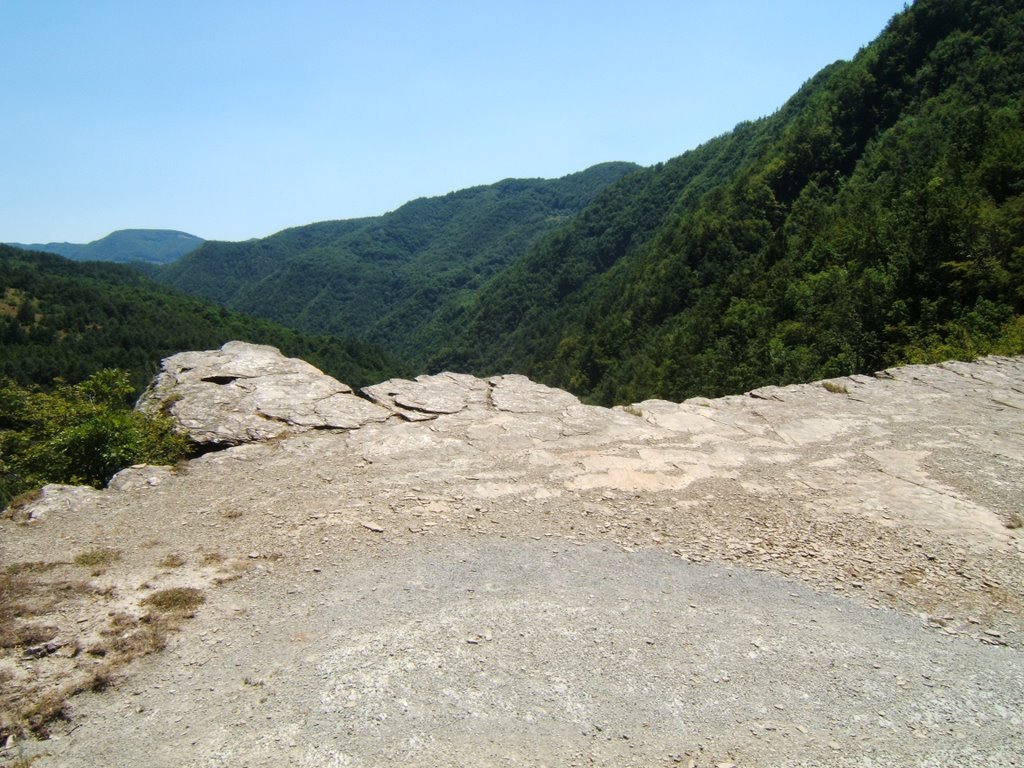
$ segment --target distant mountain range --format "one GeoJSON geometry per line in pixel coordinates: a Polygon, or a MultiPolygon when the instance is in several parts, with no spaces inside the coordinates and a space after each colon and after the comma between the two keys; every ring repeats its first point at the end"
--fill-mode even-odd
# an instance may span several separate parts
{"type": "Polygon", "coordinates": [[[122,263],[142,262],[156,264],[165,264],[173,262],[203,244],[203,239],[191,234],[174,230],[152,229],[125,229],[116,231],[98,240],[85,244],[66,243],[27,244],[13,243],[8,244],[27,250],[57,254],[78,261],[106,261],[122,263]]]}

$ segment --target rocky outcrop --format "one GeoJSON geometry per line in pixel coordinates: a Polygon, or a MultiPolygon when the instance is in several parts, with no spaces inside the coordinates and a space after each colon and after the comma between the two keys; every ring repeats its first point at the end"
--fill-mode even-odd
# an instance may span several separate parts
{"type": "Polygon", "coordinates": [[[233,764],[460,764],[476,762],[573,765],[584,754],[602,765],[663,764],[689,749],[681,764],[846,765],[835,756],[865,754],[881,765],[1009,765],[1017,758],[1024,673],[1024,358],[989,357],[975,362],[919,366],[683,403],[653,400],[608,410],[516,375],[481,379],[453,373],[384,382],[359,393],[269,348],[230,344],[217,351],[171,357],[145,403],[173,414],[190,433],[239,444],[171,468],[138,466],[120,472],[103,491],[52,486],[0,526],[0,556],[14,596],[37,612],[7,629],[23,646],[0,647],[0,710],[49,698],[54,690],[87,688],[150,628],[155,597],[173,590],[201,590],[208,599],[165,657],[138,667],[132,684],[74,704],[73,736],[46,744],[58,764],[134,765],[141,750],[157,750],[151,765],[206,764],[214,754],[233,764]],[[679,745],[683,733],[694,733],[701,747],[679,745]]]}
{"type": "Polygon", "coordinates": [[[391,417],[391,412],[355,395],[350,387],[325,374],[305,361],[285,357],[274,347],[231,341],[218,350],[180,353],[164,360],[161,371],[139,401],[138,408],[146,412],[162,412],[171,416],[191,439],[200,444],[231,445],[280,437],[316,429],[352,429],[391,417]]]}
{"type": "Polygon", "coordinates": [[[171,415],[182,431],[199,444],[228,446],[266,440],[316,429],[350,430],[396,417],[405,421],[427,421],[468,410],[491,410],[509,413],[555,413],[580,405],[578,399],[569,393],[538,384],[519,374],[480,379],[466,374],[446,373],[418,377],[414,380],[395,379],[365,388],[360,394],[306,362],[284,356],[274,347],[231,341],[218,350],[180,353],[164,360],[161,371],[137,404],[141,411],[171,415]]]}

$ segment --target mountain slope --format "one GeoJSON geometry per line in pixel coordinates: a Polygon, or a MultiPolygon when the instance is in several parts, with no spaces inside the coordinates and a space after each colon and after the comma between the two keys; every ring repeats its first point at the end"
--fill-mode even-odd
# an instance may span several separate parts
{"type": "Polygon", "coordinates": [[[783,383],[876,369],[896,363],[1024,349],[1024,71],[1024,4],[974,0],[918,0],[852,61],[832,64],[810,81],[776,114],[738,129],[674,160],[612,185],[566,229],[546,239],[446,319],[452,333],[441,339],[430,367],[456,367],[479,373],[514,370],[603,402],[735,392],[768,383],[783,383]]]}
{"type": "Polygon", "coordinates": [[[412,360],[422,356],[418,333],[447,301],[471,293],[524,252],[538,238],[565,223],[590,202],[600,189],[638,168],[630,163],[608,163],[559,179],[510,179],[437,197],[415,200],[386,215],[371,218],[325,222],[290,229],[264,239],[238,243],[210,242],[157,275],[158,279],[194,294],[205,296],[229,307],[309,332],[350,335],[370,340],[412,360]]]}
{"type": "Polygon", "coordinates": [[[187,233],[174,230],[126,229],[116,231],[100,239],[86,244],[62,243],[34,244],[10,244],[25,250],[53,253],[75,260],[108,261],[122,263],[141,262],[159,264],[170,263],[203,244],[203,239],[187,233]]]}
{"type": "Polygon", "coordinates": [[[302,356],[326,372],[355,387],[372,383],[405,371],[396,362],[368,344],[342,339],[317,338],[220,308],[208,301],[189,297],[152,281],[127,266],[73,262],[53,254],[33,253],[0,244],[0,377],[10,377],[20,384],[49,385],[57,376],[74,383],[103,367],[119,367],[131,371],[133,383],[140,388],[149,382],[161,359],[177,351],[212,348],[233,339],[273,345],[292,355],[302,356]]]}

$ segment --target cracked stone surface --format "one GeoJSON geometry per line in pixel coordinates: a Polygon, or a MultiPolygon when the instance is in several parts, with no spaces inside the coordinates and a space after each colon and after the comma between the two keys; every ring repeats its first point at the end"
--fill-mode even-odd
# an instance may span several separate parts
{"type": "MultiPolygon", "coordinates": [[[[208,600],[162,652],[121,669],[110,691],[75,695],[52,739],[25,745],[38,766],[136,766],[141,753],[152,766],[524,765],[605,766],[1021,766],[1024,760],[1024,358],[992,357],[969,363],[916,366],[729,397],[599,408],[515,375],[481,379],[446,373],[367,388],[381,415],[356,429],[312,430],[214,452],[176,468],[135,467],[122,472],[102,492],[56,487],[0,526],[0,557],[57,590],[37,620],[56,635],[26,657],[0,654],[3,691],[36,695],[105,661],[86,651],[73,656],[62,650],[107,642],[111,615],[145,616],[142,601],[156,590],[185,585],[203,590],[208,600]],[[76,553],[115,548],[121,557],[96,576],[73,565],[76,553]],[[65,585],[86,581],[90,589],[69,594],[65,585]]],[[[232,387],[238,368],[209,368],[210,386],[232,387]]]]}
{"type": "Polygon", "coordinates": [[[304,361],[285,357],[274,347],[231,341],[218,350],[180,353],[164,360],[161,370],[138,404],[140,411],[167,413],[176,420],[180,428],[199,444],[232,445],[269,439],[316,429],[355,429],[365,424],[390,418],[391,413],[355,395],[349,387],[304,361]]]}

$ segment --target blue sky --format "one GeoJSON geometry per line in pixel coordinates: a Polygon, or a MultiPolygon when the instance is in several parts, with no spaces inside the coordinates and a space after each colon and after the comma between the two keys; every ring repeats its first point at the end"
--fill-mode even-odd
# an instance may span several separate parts
{"type": "Polygon", "coordinates": [[[313,221],[382,214],[411,199],[514,177],[559,177],[610,159],[647,164],[670,159],[743,121],[771,113],[823,65],[850,57],[876,37],[904,0],[718,0],[712,3],[675,0],[505,2],[296,0],[0,0],[0,180],[0,242],[87,242],[120,228],[172,228],[212,239],[244,240],[313,221]]]}

